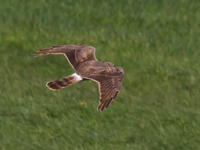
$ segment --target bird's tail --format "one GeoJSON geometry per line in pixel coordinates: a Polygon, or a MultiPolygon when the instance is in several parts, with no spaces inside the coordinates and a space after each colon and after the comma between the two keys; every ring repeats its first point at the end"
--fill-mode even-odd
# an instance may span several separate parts
{"type": "Polygon", "coordinates": [[[47,82],[46,86],[50,89],[53,90],[57,90],[63,88],[67,86],[69,86],[76,83],[77,82],[81,81],[82,80],[83,80],[80,76],[75,73],[71,75],[67,77],[66,77],[53,81],[47,82]]]}

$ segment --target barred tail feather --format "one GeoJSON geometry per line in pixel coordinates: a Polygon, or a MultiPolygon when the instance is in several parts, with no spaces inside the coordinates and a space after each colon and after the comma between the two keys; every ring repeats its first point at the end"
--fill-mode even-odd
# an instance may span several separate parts
{"type": "Polygon", "coordinates": [[[67,86],[69,86],[76,83],[77,82],[81,81],[82,79],[80,76],[75,73],[67,77],[63,78],[53,81],[47,82],[46,86],[50,89],[53,90],[57,90],[63,88],[67,86]]]}

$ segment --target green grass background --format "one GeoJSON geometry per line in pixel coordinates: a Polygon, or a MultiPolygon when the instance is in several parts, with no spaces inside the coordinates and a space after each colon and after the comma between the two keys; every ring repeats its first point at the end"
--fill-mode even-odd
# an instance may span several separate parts
{"type": "Polygon", "coordinates": [[[33,0],[1,0],[0,9],[0,134],[0,150],[7,150],[196,150],[200,149],[200,39],[200,0],[194,0],[105,0],[33,0]],[[99,95],[97,83],[91,81],[79,83],[55,92],[45,87],[46,82],[64,77],[74,72],[63,55],[52,55],[34,58],[33,53],[40,49],[62,44],[82,44],[96,47],[96,56],[99,61],[109,61],[124,68],[125,73],[122,90],[116,99],[107,110],[101,112],[97,111],[99,95]],[[83,107],[79,104],[83,102],[83,107]]]}

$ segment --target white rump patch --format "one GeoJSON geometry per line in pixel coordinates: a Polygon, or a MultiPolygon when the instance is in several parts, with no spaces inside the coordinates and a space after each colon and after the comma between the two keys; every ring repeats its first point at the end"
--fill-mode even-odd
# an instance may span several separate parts
{"type": "Polygon", "coordinates": [[[71,75],[71,76],[75,77],[77,81],[79,81],[83,80],[82,77],[75,73],[71,75]]]}

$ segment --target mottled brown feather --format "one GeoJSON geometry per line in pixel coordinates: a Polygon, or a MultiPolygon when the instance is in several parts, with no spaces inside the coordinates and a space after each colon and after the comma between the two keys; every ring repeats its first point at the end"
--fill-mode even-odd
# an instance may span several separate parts
{"type": "Polygon", "coordinates": [[[95,53],[95,48],[90,46],[80,45],[63,45],[61,46],[53,46],[53,47],[40,50],[36,53],[33,55],[36,57],[43,55],[56,54],[64,54],[68,60],[71,66],[76,70],[77,66],[78,68],[79,63],[84,62],[82,61],[96,60],[95,53]]]}
{"type": "Polygon", "coordinates": [[[98,82],[99,86],[100,98],[99,103],[99,107],[98,105],[97,109],[102,111],[108,107],[112,101],[116,98],[119,93],[121,89],[123,77],[124,76],[123,69],[120,67],[113,67],[113,70],[107,72],[107,73],[98,74],[94,73],[96,74],[91,73],[86,75],[86,74],[81,75],[84,76],[82,77],[88,78],[97,82],[98,82]]]}

